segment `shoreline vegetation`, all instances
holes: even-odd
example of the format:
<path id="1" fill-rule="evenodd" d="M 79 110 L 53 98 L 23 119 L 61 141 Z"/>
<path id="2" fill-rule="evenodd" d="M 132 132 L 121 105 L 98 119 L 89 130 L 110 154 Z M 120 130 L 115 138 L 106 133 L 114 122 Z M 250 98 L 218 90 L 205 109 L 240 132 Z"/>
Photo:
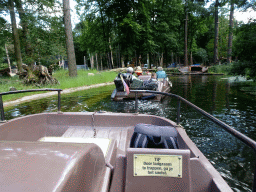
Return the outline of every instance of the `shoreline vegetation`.
<path id="1" fill-rule="evenodd" d="M 90 88 L 98 87 L 98 85 L 103 86 L 109 85 L 113 84 L 113 81 L 117 74 L 117 71 L 104 71 L 100 72 L 96 70 L 78 70 L 78 74 L 77 77 L 69 77 L 68 70 L 57 70 L 52 76 L 57 79 L 60 84 L 54 85 L 45 85 L 41 86 L 29 85 L 24 85 L 22 81 L 18 76 L 8 77 L 0 77 L 0 92 L 9 92 L 11 88 L 15 88 L 17 90 L 39 89 L 50 88 L 58 88 L 63 90 L 62 93 L 74 92 L 75 91 L 84 90 Z M 19 99 L 20 101 L 22 97 L 33 95 L 45 95 L 46 93 L 29 92 L 27 93 L 14 94 L 8 95 L 4 95 L 2 99 L 3 99 L 4 105 L 6 105 L 5 103 Z M 50 92 L 51 93 L 47 92 L 47 94 L 55 94 Z"/>
<path id="2" fill-rule="evenodd" d="M 53 77 L 59 81 L 59 84 L 55 85 L 45 85 L 41 86 L 31 85 L 24 85 L 22 81 L 18 76 L 8 77 L 0 77 L 0 92 L 8 92 L 12 88 L 19 90 L 37 89 L 52 88 L 58 88 L 63 90 L 62 94 L 83 90 L 100 87 L 100 86 L 104 86 L 113 85 L 113 81 L 117 74 L 121 72 L 125 71 L 125 68 L 120 68 L 114 69 L 108 71 L 86 70 L 77 70 L 78 74 L 77 77 L 70 77 L 67 70 L 62 69 L 58 70 L 54 73 L 53 72 Z M 29 93 L 24 93 L 7 95 L 3 96 L 4 106 L 8 106 L 23 102 L 27 102 L 34 99 L 38 98 L 48 97 L 57 94 L 57 92 L 27 92 Z M 224 65 L 219 65 L 211 66 L 208 71 L 209 73 L 222 74 L 226 76 L 239 75 L 233 72 L 237 69 L 238 64 L 231 65 L 227 65 L 223 64 Z M 171 69 L 166 69 L 167 72 L 172 72 L 177 73 L 178 69 L 175 68 Z M 245 71 L 244 76 L 248 79 L 248 70 L 243 70 Z"/>

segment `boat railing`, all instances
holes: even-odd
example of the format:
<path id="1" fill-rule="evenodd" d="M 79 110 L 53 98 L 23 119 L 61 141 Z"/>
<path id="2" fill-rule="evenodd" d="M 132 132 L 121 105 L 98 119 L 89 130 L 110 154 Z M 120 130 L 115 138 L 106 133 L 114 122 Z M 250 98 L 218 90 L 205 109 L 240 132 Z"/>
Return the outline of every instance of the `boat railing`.
<path id="1" fill-rule="evenodd" d="M 165 95 L 171 97 L 176 98 L 177 100 L 177 120 L 176 122 L 178 126 L 180 124 L 180 120 L 181 102 L 182 102 L 186 104 L 194 109 L 209 119 L 213 122 L 218 125 L 226 131 L 240 140 L 248 146 L 252 148 L 256 154 L 256 142 L 250 138 L 233 128 L 220 120 L 216 118 L 202 109 L 198 107 L 192 103 L 182 97 L 181 96 L 170 93 L 166 93 L 154 91 L 144 90 L 130 90 L 131 92 L 135 92 L 135 108 L 136 114 L 138 111 L 138 100 L 137 93 L 148 93 Z M 256 192 L 256 167 L 254 173 L 253 188 L 253 192 Z"/>
<path id="2" fill-rule="evenodd" d="M 2 96 L 4 95 L 15 94 L 19 93 L 34 92 L 51 91 L 57 91 L 58 93 L 58 110 L 60 113 L 61 109 L 61 93 L 62 89 L 51 89 L 47 88 L 45 89 L 36 89 L 24 90 L 20 90 L 14 91 L 4 92 L 0 93 L 0 104 L 1 118 L 1 122 L 5 122 L 5 119 L 4 110 Z"/>

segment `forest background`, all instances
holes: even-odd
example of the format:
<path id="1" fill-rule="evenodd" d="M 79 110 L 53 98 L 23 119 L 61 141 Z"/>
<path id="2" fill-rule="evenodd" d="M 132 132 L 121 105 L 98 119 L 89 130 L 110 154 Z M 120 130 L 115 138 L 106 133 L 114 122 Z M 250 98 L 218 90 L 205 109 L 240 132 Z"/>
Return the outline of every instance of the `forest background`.
<path id="1" fill-rule="evenodd" d="M 61 1 L 55 0 L 0 0 L 0 67 L 5 68 L 9 63 L 14 67 L 24 63 L 30 66 L 37 65 L 49 66 L 53 64 L 61 65 L 68 64 L 71 76 L 77 76 L 77 64 L 86 65 L 92 69 L 102 70 L 125 67 L 129 64 L 136 66 L 146 63 L 166 67 L 173 63 L 187 65 L 199 63 L 208 66 L 224 65 L 231 66 L 233 73 L 244 75 L 255 79 L 256 75 L 255 65 L 256 61 L 256 21 L 252 19 L 247 23 L 239 22 L 234 19 L 234 10 L 242 10 L 255 9 L 255 1 L 245 0 L 221 0 L 210 1 L 174 0 L 170 1 L 164 0 L 76 0 L 76 9 L 80 21 L 72 28 L 69 20 L 65 22 L 65 18 L 70 17 L 70 2 L 66 0 Z M 71 37 L 75 57 L 72 61 L 68 56 L 69 45 L 66 39 Z M 206 3 L 211 6 L 205 7 Z M 7 21 L 9 16 L 11 22 Z M 68 29 L 72 33 L 67 33 Z"/>

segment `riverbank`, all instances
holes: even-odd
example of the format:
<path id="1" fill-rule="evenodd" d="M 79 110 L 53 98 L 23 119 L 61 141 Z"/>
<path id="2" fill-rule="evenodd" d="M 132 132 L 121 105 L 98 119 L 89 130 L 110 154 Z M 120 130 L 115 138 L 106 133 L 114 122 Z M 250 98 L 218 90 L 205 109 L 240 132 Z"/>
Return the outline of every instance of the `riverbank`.
<path id="1" fill-rule="evenodd" d="M 39 99 L 48 97 L 53 96 L 58 94 L 58 92 L 47 92 L 49 93 L 35 94 L 27 96 L 25 96 L 16 100 L 12 101 L 4 102 L 4 107 L 8 107 L 11 106 L 25 102 L 29 102 L 30 101 Z M 113 82 L 108 82 L 106 83 L 96 84 L 88 86 L 76 87 L 77 88 L 64 89 L 61 93 L 61 94 L 65 94 L 74 92 L 78 91 L 87 90 L 92 88 L 96 88 L 106 86 L 112 85 L 115 83 Z"/>
<path id="2" fill-rule="evenodd" d="M 113 82 L 114 79 L 118 73 L 114 71 L 100 71 L 100 72 L 96 70 L 79 70 L 77 71 L 78 73 L 77 77 L 69 77 L 68 72 L 67 70 L 57 70 L 53 75 L 53 77 L 57 79 L 59 82 L 59 84 L 53 85 L 50 84 L 46 85 L 39 86 L 33 85 L 26 85 L 20 80 L 18 76 L 10 77 L 0 77 L 0 92 L 8 92 L 11 90 L 21 90 L 38 89 L 42 89 L 49 88 L 66 90 L 71 89 L 69 90 L 75 89 L 79 90 L 82 87 L 87 87 L 93 85 L 102 84 L 110 82 Z M 3 99 L 4 103 L 15 100 L 20 99 L 26 96 L 30 96 L 35 94 L 40 95 L 34 92 L 29 92 L 27 93 L 15 94 L 7 95 L 3 96 Z M 46 92 L 41 95 L 47 94 L 50 94 Z"/>

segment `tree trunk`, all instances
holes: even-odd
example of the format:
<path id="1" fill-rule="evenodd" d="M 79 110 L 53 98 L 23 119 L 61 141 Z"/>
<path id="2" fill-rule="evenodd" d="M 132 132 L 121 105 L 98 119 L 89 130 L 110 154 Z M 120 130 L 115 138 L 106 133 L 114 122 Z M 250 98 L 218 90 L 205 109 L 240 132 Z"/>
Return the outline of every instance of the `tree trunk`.
<path id="1" fill-rule="evenodd" d="M 11 20 L 12 30 L 14 41 L 15 54 L 17 65 L 18 71 L 21 72 L 22 72 L 22 58 L 21 54 L 20 43 L 19 36 L 16 24 L 16 21 L 14 9 L 14 5 L 13 0 L 9 0 L 9 6 L 10 6 L 9 8 Z"/>
<path id="2" fill-rule="evenodd" d="M 102 54 L 100 54 L 101 64 L 101 72 L 103 69 L 102 56 Z"/>
<path id="3" fill-rule="evenodd" d="M 23 34 L 22 37 L 25 41 L 25 52 L 27 57 L 32 58 L 32 54 L 33 50 L 32 51 L 31 45 L 29 39 L 29 33 L 27 20 L 25 12 L 22 6 L 22 4 L 21 0 L 14 0 L 16 4 L 16 6 L 18 10 L 20 21 L 21 27 L 22 25 L 22 30 Z M 31 63 L 27 63 L 31 68 L 34 64 L 33 60 Z"/>
<path id="4" fill-rule="evenodd" d="M 231 0 L 230 14 L 229 27 L 229 31 L 228 46 L 227 59 L 227 63 L 231 63 L 232 57 L 232 47 L 233 31 L 233 20 L 234 8 L 234 4 L 233 0 Z"/>
<path id="5" fill-rule="evenodd" d="M 135 65 L 137 68 L 137 58 L 136 49 L 135 52 Z"/>
<path id="6" fill-rule="evenodd" d="M 121 53 L 120 49 L 120 45 L 118 43 L 118 68 L 122 67 L 121 66 L 121 54 L 120 51 Z"/>
<path id="7" fill-rule="evenodd" d="M 92 54 L 90 60 L 91 65 L 91 69 L 94 69 L 94 56 Z"/>
<path id="8" fill-rule="evenodd" d="M 86 56 L 84 56 L 84 64 L 86 70 L 87 68 Z"/>
<path id="9" fill-rule="evenodd" d="M 187 42 L 187 35 L 188 21 L 188 17 L 187 4 L 187 0 L 186 0 L 185 11 L 185 27 L 184 31 L 185 30 L 184 45 L 184 65 L 187 66 L 188 66 L 188 57 Z"/>
<path id="10" fill-rule="evenodd" d="M 70 9 L 70 5 L 69 0 L 63 0 L 63 4 L 64 20 L 65 29 L 66 41 L 67 52 L 68 64 L 69 75 L 70 77 L 74 77 L 77 76 L 77 71 L 75 54 L 73 40 L 72 28 L 71 23 Z"/>
<path id="11" fill-rule="evenodd" d="M 65 65 L 64 60 L 62 55 L 62 64 L 63 70 L 65 67 Z"/>
<path id="12" fill-rule="evenodd" d="M 121 58 L 121 67 L 124 68 L 125 67 L 124 62 L 123 55 Z"/>
<path id="13" fill-rule="evenodd" d="M 159 66 L 163 67 L 163 52 L 159 58 Z"/>
<path id="14" fill-rule="evenodd" d="M 118 54 L 118 50 L 119 52 L 118 47 L 117 45 L 116 50 L 116 65 L 118 69 L 119 67 L 119 61 L 118 56 L 119 58 Z"/>
<path id="15" fill-rule="evenodd" d="M 191 51 L 190 58 L 190 65 L 193 65 L 193 58 L 192 53 Z"/>
<path id="16" fill-rule="evenodd" d="M 219 34 L 219 24 L 218 11 L 218 7 L 219 3 L 218 0 L 216 0 L 215 5 L 215 33 L 214 48 L 214 64 L 216 65 L 218 62 L 218 42 L 219 36 L 218 38 Z"/>
<path id="17" fill-rule="evenodd" d="M 104 22 L 103 13 L 101 3 L 99 0 L 98 3 L 100 10 L 100 14 L 102 26 L 102 30 L 104 42 L 104 51 L 108 52 L 107 53 L 107 56 L 106 54 L 109 70 L 111 67 L 111 59 L 108 51 L 108 47 L 107 45 L 108 39 L 106 35 Z"/>
<path id="18" fill-rule="evenodd" d="M 164 67 L 163 63 L 164 59 L 164 53 L 162 53 L 161 62 L 161 66 Z"/>
<path id="19" fill-rule="evenodd" d="M 6 44 L 5 45 L 6 54 L 7 58 L 8 64 L 10 71 L 11 74 L 11 67 L 9 55 L 8 50 Z"/>
<path id="20" fill-rule="evenodd" d="M 98 57 L 97 52 L 95 56 L 96 60 L 96 68 L 98 72 Z"/>
<path id="21" fill-rule="evenodd" d="M 112 70 L 114 68 L 113 59 L 113 54 L 111 44 L 110 37 L 109 40 L 109 44 L 110 54 L 111 60 L 111 64 Z"/>

